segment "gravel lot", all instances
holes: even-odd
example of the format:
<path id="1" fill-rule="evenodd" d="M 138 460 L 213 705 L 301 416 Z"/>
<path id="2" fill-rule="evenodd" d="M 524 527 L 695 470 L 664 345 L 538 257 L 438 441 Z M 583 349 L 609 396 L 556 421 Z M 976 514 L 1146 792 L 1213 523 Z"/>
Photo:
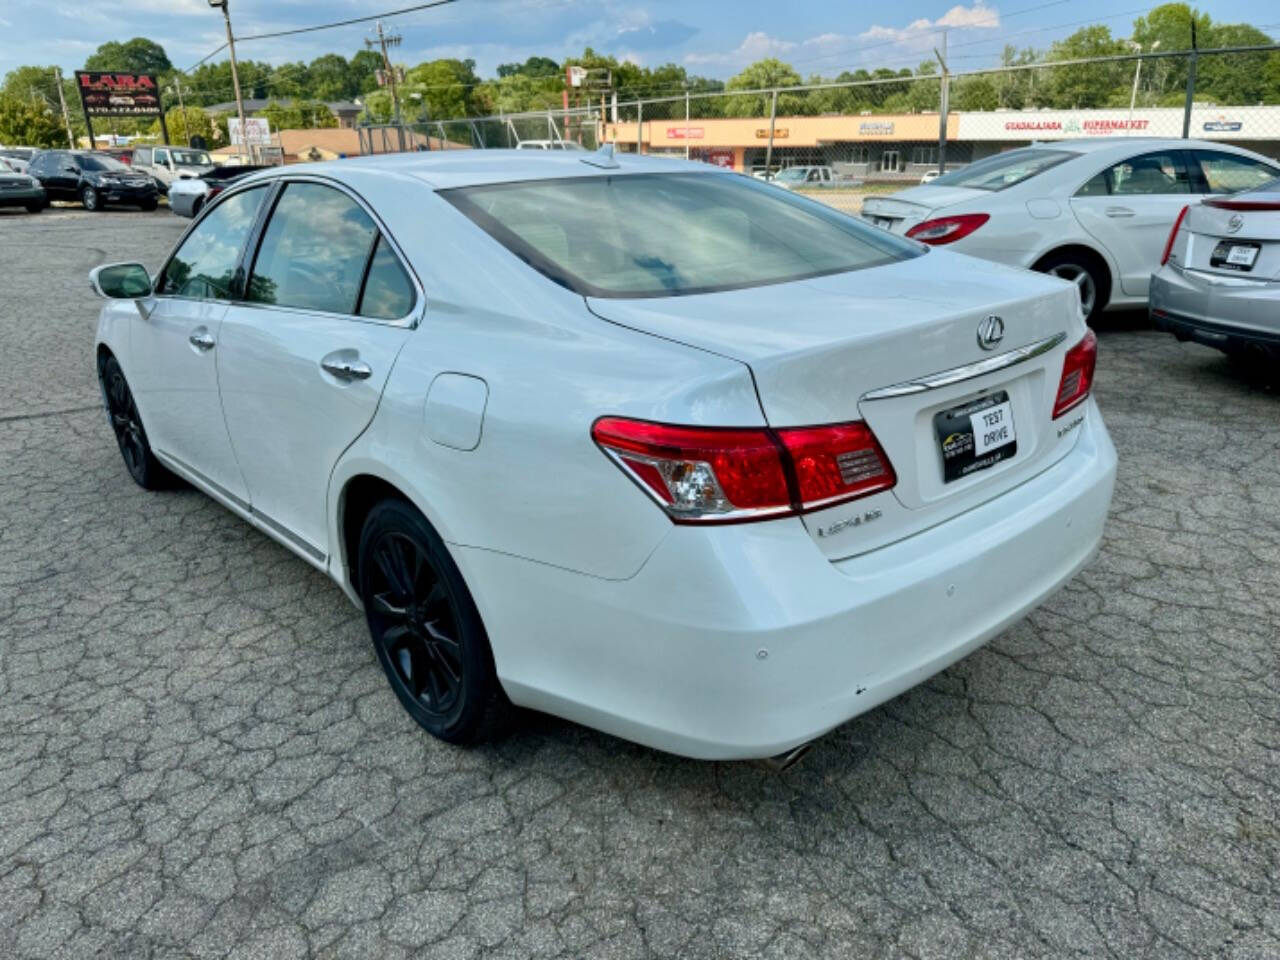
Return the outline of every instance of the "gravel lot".
<path id="1" fill-rule="evenodd" d="M 129 481 L 99 407 L 90 351 L 97 308 L 84 274 L 104 259 L 139 258 L 154 268 L 185 223 L 169 214 L 0 214 L 0 850 L 0 956 L 779 957 L 1271 957 L 1280 952 L 1280 398 L 1210 351 L 1145 330 L 1141 317 L 1121 317 L 1102 331 L 1098 393 L 1122 459 L 1114 509 L 1101 558 L 1041 610 L 950 671 L 823 738 L 803 764 L 780 777 L 750 765 L 685 761 L 538 715 L 499 744 L 465 753 L 428 739 L 403 714 L 377 666 L 361 617 L 328 580 L 193 490 L 148 495 Z"/>

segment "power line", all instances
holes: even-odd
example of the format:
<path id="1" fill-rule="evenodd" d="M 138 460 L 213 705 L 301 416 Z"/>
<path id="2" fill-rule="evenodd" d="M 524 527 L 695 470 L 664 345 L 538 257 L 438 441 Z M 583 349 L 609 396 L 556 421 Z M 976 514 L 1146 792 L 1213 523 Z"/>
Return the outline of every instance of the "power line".
<path id="1" fill-rule="evenodd" d="M 432 0 L 432 2 L 425 3 L 381 13 L 317 25 L 280 31 L 237 37 L 237 41 L 241 42 L 294 35 L 330 29 L 362 23 L 432 8 L 456 2 L 456 0 Z"/>

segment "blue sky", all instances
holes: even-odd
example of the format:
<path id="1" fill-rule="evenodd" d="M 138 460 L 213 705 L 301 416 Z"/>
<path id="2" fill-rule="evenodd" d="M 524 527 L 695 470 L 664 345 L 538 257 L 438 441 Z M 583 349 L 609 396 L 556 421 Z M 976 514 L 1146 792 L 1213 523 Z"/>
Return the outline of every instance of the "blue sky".
<path id="1" fill-rule="evenodd" d="M 947 28 L 953 69 L 972 69 L 993 63 L 1004 42 L 1042 47 L 1089 22 L 1106 22 L 1117 35 L 1126 35 L 1134 17 L 1155 5 L 1137 0 L 1010 0 L 1006 3 L 911 0 L 882 4 L 785 0 L 684 0 L 459 0 L 450 6 L 393 17 L 387 23 L 404 36 L 397 60 L 411 64 L 442 55 L 475 59 L 483 76 L 492 74 L 496 64 L 538 54 L 559 58 L 588 46 L 649 65 L 672 61 L 703 75 L 725 78 L 761 56 L 776 56 L 794 64 L 803 75 L 877 66 L 912 66 L 928 55 L 943 28 Z M 118 0 L 92 4 L 79 0 L 0 0 L 0 74 L 19 64 L 57 64 L 73 70 L 103 41 L 143 35 L 162 43 L 177 66 L 188 67 L 223 42 L 222 17 L 203 0 Z M 380 12 L 413 0 L 230 0 L 237 35 L 278 30 Z M 242 43 L 239 55 L 274 62 L 312 58 L 326 52 L 354 53 L 369 33 L 365 24 L 282 39 Z M 1280 37 L 1280 6 L 1273 0 L 1227 0 L 1198 4 L 1218 22 L 1251 22 Z"/>

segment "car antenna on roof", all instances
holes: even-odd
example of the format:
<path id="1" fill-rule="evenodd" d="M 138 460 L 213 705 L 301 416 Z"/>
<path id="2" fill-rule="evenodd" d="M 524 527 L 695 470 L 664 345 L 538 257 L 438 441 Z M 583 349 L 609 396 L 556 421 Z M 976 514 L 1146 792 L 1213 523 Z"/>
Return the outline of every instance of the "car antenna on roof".
<path id="1" fill-rule="evenodd" d="M 610 142 L 603 145 L 596 151 L 584 157 L 580 158 L 580 162 L 603 169 L 616 169 L 621 168 L 614 155 L 614 144 Z"/>

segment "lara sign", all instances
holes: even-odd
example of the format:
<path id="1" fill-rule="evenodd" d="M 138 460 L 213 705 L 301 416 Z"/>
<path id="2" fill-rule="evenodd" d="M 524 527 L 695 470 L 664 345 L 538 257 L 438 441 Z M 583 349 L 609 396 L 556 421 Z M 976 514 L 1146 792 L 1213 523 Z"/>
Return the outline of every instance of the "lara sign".
<path id="1" fill-rule="evenodd" d="M 76 84 L 85 115 L 89 117 L 159 117 L 162 113 L 161 100 L 155 77 L 151 75 L 111 72 L 75 71 Z"/>

